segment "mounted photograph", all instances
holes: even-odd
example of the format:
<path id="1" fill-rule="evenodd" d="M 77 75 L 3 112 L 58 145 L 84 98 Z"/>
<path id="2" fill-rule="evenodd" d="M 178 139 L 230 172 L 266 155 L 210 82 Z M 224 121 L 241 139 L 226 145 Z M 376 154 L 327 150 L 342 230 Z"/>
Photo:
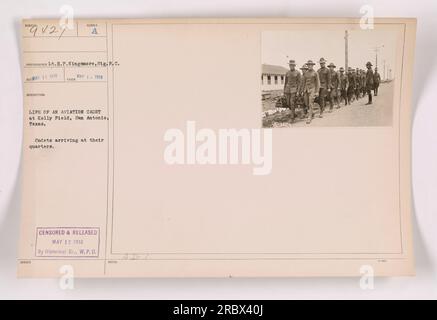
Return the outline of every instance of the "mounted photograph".
<path id="1" fill-rule="evenodd" d="M 261 75 L 262 127 L 267 128 L 309 126 L 391 126 L 393 117 L 393 102 L 396 77 L 395 69 L 397 56 L 396 48 L 399 40 L 396 32 L 389 30 L 337 30 L 311 30 L 297 31 L 293 30 L 281 31 L 266 31 L 262 33 L 262 58 Z"/>

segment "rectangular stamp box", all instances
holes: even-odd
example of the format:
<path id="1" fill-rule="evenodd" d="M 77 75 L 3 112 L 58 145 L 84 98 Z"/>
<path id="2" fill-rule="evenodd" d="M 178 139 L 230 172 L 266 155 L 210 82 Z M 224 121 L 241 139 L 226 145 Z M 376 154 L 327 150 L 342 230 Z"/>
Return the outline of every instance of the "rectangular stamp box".
<path id="1" fill-rule="evenodd" d="M 100 228 L 96 227 L 36 227 L 36 235 L 35 256 L 40 257 L 63 257 L 86 258 L 95 258 L 99 256 L 100 232 Z"/>

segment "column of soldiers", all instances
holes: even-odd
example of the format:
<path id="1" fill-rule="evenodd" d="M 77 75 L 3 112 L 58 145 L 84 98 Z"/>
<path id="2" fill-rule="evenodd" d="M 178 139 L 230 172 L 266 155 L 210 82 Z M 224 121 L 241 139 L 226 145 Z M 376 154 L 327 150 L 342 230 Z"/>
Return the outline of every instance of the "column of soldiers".
<path id="1" fill-rule="evenodd" d="M 319 117 L 322 118 L 326 108 L 326 104 L 329 103 L 329 112 L 332 112 L 334 108 L 340 108 L 341 101 L 344 101 L 344 105 L 350 105 L 353 101 L 361 99 L 366 95 L 368 96 L 368 101 L 366 105 L 372 105 L 372 90 L 374 90 L 374 95 L 377 96 L 379 84 L 381 79 L 377 69 L 373 72 L 371 62 L 366 63 L 367 72 L 358 68 L 355 70 L 349 67 L 346 74 L 343 67 L 339 68 L 339 72 L 335 71 L 336 65 L 331 63 L 326 67 L 327 61 L 323 58 L 319 59 L 320 68 L 316 71 L 313 69 L 315 64 L 311 59 L 300 68 L 301 72 L 296 69 L 296 64 L 294 60 L 289 61 L 289 70 L 285 75 L 284 93 L 287 104 L 291 111 L 291 118 L 290 123 L 294 122 L 296 115 L 295 111 L 297 102 L 302 98 L 303 111 L 301 118 L 307 118 L 306 124 L 310 124 L 314 116 L 314 103 L 317 101 L 320 107 Z"/>

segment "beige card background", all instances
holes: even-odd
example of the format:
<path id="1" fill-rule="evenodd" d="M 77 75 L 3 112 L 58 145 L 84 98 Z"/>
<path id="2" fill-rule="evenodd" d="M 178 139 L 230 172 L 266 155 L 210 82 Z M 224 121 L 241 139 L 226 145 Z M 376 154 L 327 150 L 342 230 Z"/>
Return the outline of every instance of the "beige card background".
<path id="1" fill-rule="evenodd" d="M 297 30 L 358 29 L 358 19 L 229 19 L 223 20 L 79 20 L 72 31 L 61 38 L 35 37 L 28 33 L 27 23 L 57 23 L 57 21 L 23 21 L 23 75 L 25 80 L 28 63 L 43 63 L 48 60 L 92 60 L 117 61 L 119 66 L 105 68 L 103 80 L 94 82 L 24 83 L 24 110 L 57 106 L 76 106 L 80 108 L 101 108 L 109 117 L 110 121 L 53 123 L 43 128 L 30 127 L 24 121 L 23 197 L 22 236 L 19 261 L 19 276 L 57 276 L 62 265 L 73 265 L 76 276 L 292 276 L 359 275 L 361 265 L 372 265 L 377 275 L 409 275 L 414 274 L 410 218 L 410 100 L 415 31 L 415 19 L 377 19 L 375 29 L 391 28 L 398 38 L 393 125 L 388 127 L 333 127 L 273 129 L 273 169 L 269 176 L 254 176 L 250 165 L 192 165 L 168 166 L 163 159 L 165 131 L 170 128 L 185 130 L 186 121 L 194 119 L 198 128 L 261 128 L 260 80 L 261 50 L 261 33 L 268 30 Z M 36 257 L 36 231 L 38 227 L 100 228 L 98 257 Z M 27 146 L 40 136 L 49 137 L 103 137 L 104 143 L 59 145 L 53 150 L 29 150 Z M 90 35 L 88 26 L 95 23 L 102 32 L 98 36 Z M 43 91 L 43 96 L 27 95 Z M 69 67 L 62 71 L 74 73 Z"/>

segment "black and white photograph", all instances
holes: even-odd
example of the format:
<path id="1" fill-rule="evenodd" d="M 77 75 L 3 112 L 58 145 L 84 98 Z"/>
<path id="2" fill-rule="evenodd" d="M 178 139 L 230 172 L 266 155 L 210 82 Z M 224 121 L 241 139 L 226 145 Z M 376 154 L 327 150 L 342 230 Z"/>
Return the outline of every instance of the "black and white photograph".
<path id="1" fill-rule="evenodd" d="M 393 117 L 393 101 L 396 76 L 395 68 L 396 64 L 397 33 L 391 30 L 336 29 L 315 31 L 311 30 L 297 31 L 265 31 L 262 36 L 261 96 L 262 102 L 262 124 L 264 128 L 274 128 L 308 126 L 391 126 Z"/>

